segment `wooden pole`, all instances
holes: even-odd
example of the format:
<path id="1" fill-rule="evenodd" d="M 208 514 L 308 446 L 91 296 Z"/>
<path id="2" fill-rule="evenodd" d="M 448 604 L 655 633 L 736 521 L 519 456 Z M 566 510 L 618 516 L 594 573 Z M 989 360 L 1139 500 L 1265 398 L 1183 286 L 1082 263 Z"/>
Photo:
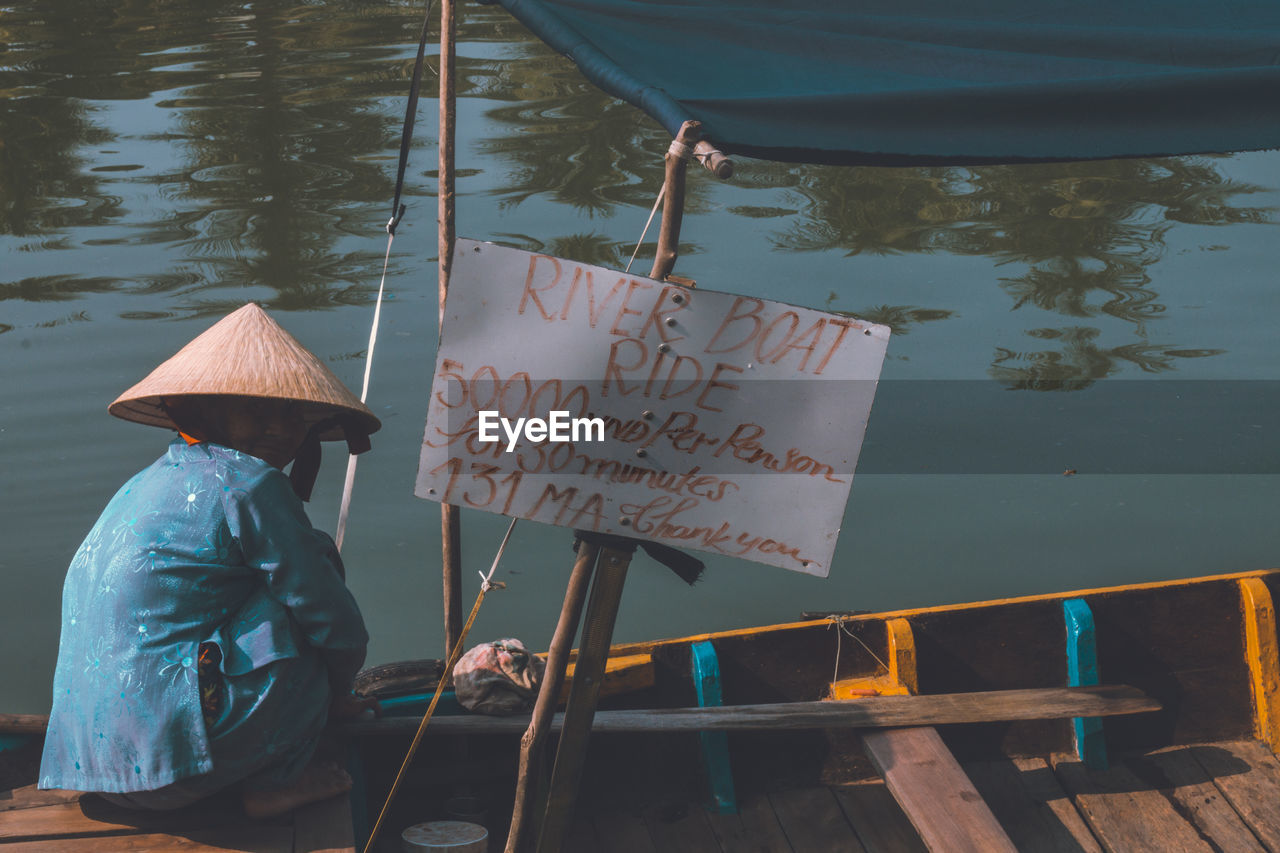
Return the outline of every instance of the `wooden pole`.
<path id="1" fill-rule="evenodd" d="M 682 221 L 685 193 L 685 181 L 688 157 L 692 155 L 701 127 L 700 122 L 687 121 L 681 127 L 677 136 L 665 157 L 664 197 L 661 227 L 655 259 L 650 278 L 663 281 L 673 268 L 678 255 L 678 245 Z"/>
<path id="2" fill-rule="evenodd" d="M 727 179 L 731 177 L 734 171 L 734 163 L 720 151 L 709 141 L 704 139 L 697 142 L 693 153 L 705 167 L 720 179 Z"/>
<path id="3" fill-rule="evenodd" d="M 447 293 L 450 279 L 455 238 L 455 142 L 456 112 L 454 83 L 456 60 L 456 37 L 455 0 L 441 0 L 441 16 L 439 74 L 439 122 L 438 219 L 439 319 L 442 328 Z M 442 600 L 445 641 L 444 658 L 448 658 L 460 636 L 462 620 L 461 559 L 461 532 L 459 507 L 441 503 L 442 566 L 443 580 Z M 450 673 L 446 673 L 442 684 L 448 681 Z"/>
<path id="4" fill-rule="evenodd" d="M 600 550 L 598 545 L 579 539 L 576 560 L 568 584 L 564 602 L 548 653 L 545 671 L 531 720 L 522 738 L 516 791 L 511 824 L 505 849 L 506 853 L 518 853 L 523 836 L 531 836 L 529 817 L 534 813 L 534 790 L 542 776 L 542 758 L 547 737 L 563 683 L 569 655 L 580 619 L 592 572 Z"/>
<path id="5" fill-rule="evenodd" d="M 557 853 L 561 848 L 572 818 L 591 730 L 627 571 L 636 546 L 635 541 L 619 538 L 603 547 L 589 602 L 573 679 L 552 775 L 545 814 L 536 850 L 540 853 Z"/>

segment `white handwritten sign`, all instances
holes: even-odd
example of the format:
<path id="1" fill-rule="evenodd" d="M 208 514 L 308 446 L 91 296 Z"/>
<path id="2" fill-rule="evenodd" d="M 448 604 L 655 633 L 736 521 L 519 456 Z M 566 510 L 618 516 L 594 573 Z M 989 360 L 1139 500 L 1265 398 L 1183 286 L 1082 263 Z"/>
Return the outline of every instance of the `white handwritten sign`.
<path id="1" fill-rule="evenodd" d="M 467 240 L 457 241 L 415 492 L 420 497 L 577 529 L 628 536 L 747 559 L 824 577 L 828 574 L 890 331 L 847 317 L 750 297 L 683 287 L 548 256 Z"/>

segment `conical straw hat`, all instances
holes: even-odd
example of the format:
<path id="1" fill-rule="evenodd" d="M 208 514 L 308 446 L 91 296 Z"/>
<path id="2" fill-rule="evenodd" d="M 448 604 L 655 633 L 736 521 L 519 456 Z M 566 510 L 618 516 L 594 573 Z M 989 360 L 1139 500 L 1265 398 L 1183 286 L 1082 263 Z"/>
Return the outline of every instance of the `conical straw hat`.
<path id="1" fill-rule="evenodd" d="M 139 423 L 177 429 L 162 406 L 162 398 L 189 395 L 230 395 L 280 399 L 307 403 L 306 420 L 312 424 L 336 416 L 367 436 L 382 426 L 376 416 L 315 356 L 252 302 L 222 319 L 152 371 L 147 377 L 118 397 L 108 408 L 111 415 Z M 343 424 L 336 424 L 320 433 L 320 440 L 337 440 L 346 437 Z"/>

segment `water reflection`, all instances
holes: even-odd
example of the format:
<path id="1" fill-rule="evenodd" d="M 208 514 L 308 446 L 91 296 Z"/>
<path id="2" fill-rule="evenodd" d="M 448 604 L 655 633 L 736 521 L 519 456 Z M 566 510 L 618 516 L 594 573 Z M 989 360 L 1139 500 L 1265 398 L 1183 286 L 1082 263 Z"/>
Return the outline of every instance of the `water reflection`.
<path id="1" fill-rule="evenodd" d="M 222 314 L 243 298 L 203 293 L 212 288 L 259 286 L 275 291 L 265 302 L 279 308 L 311 308 L 363 299 L 378 249 L 345 249 L 347 235 L 376 233 L 378 204 L 390 204 L 391 186 L 379 161 L 396 129 L 394 116 L 370 106 L 376 96 L 404 95 L 403 45 L 419 19 L 419 9 L 354 2 L 307 7 L 277 0 L 251 3 L 128 2 L 111 7 L 66 0 L 7 11 L 0 39 L 10 45 L 0 69 L 9 98 L 0 103 L 2 233 L 46 235 L 42 248 L 76 245 L 53 232 L 116 221 L 116 231 L 95 233 L 95 245 L 158 245 L 167 262 L 161 271 L 131 270 L 126 278 L 31 277 L 0 284 L 0 298 L 51 300 L 123 286 L 145 293 L 182 291 L 195 314 Z M 136 124 L 94 120 L 94 113 L 126 100 Z M 101 161 L 121 153 L 128 162 L 85 165 L 87 145 Z M 141 209 L 146 202 L 162 209 L 158 217 Z"/>
<path id="2" fill-rule="evenodd" d="M 188 138 L 183 152 L 192 169 L 174 188 L 173 227 L 185 234 L 186 255 L 207 271 L 208 285 L 262 285 L 277 291 L 271 304 L 282 309 L 311 308 L 361 299 L 377 254 L 368 251 L 342 252 L 335 247 L 341 234 L 362 232 L 371 206 L 390 197 L 392 189 L 380 167 L 361 159 L 385 150 L 389 127 L 385 116 L 368 109 L 359 90 L 368 86 L 368 57 L 351 56 L 377 49 L 371 34 L 350 25 L 353 6 L 302 19 L 293 3 L 254 3 L 253 14 L 237 16 L 211 45 L 205 62 L 221 70 L 212 79 L 157 105 L 180 109 L 179 124 Z M 236 303 L 232 300 L 202 302 L 200 310 L 222 314 Z"/>
<path id="3" fill-rule="evenodd" d="M 502 125 L 504 133 L 481 140 L 482 151 L 507 161 L 510 169 L 494 192 L 503 206 L 514 206 L 542 194 L 593 216 L 611 216 L 618 205 L 651 206 L 664 178 L 663 156 L 671 137 L 652 119 L 587 83 L 569 61 L 522 30 L 518 36 L 525 40 L 516 59 L 505 57 L 501 61 L 459 63 L 470 83 L 467 94 L 507 103 L 489 110 L 487 116 Z M 695 212 L 706 208 L 705 198 L 711 187 L 707 181 L 688 181 L 684 209 Z"/>
<path id="4" fill-rule="evenodd" d="M 953 316 L 955 312 L 941 309 L 929 309 L 906 305 L 879 305 L 856 311 L 838 310 L 835 312 L 889 327 L 894 335 L 907 335 L 914 326 L 922 323 L 947 319 Z M 827 302 L 828 308 L 838 301 L 838 294 L 833 291 L 828 296 Z"/>
<path id="5" fill-rule="evenodd" d="M 1061 391 L 1079 390 L 1088 387 L 1095 381 L 1117 373 L 1124 365 L 1132 365 L 1149 374 L 1175 370 L 1175 358 L 1199 358 L 1222 354 L 1222 349 L 1185 349 L 1149 343 L 1133 343 L 1107 348 L 1098 345 L 1099 330 L 1091 327 L 1073 326 L 1060 329 L 1034 329 L 1025 333 L 1036 339 L 1056 341 L 1060 349 L 1019 352 L 998 346 L 989 374 L 1009 387 L 1020 390 Z"/>
<path id="6" fill-rule="evenodd" d="M 122 288 L 141 294 L 180 293 L 185 313 L 220 314 L 240 304 L 244 287 L 268 288 L 267 304 L 286 309 L 322 307 L 365 300 L 381 247 L 366 237 L 379 230 L 391 192 L 388 172 L 421 8 L 360 0 L 309 6 L 274 0 L 249 3 L 130 0 L 109 7 L 80 0 L 23 1 L 0 21 L 0 92 L 0 233 L 18 239 L 17 251 L 154 245 L 147 269 L 94 269 L 92 275 L 15 273 L 0 282 L 0 299 L 55 301 Z M 1218 354 L 1198 341 L 1152 342 L 1168 309 L 1150 272 L 1165 253 L 1165 234 L 1174 224 L 1223 225 L 1272 222 L 1272 211 L 1243 203 L 1258 188 L 1226 180 L 1213 157 L 1047 165 L 853 169 L 745 161 L 733 181 L 736 196 L 725 214 L 777 225 L 772 244 L 781 251 L 886 256 L 943 252 L 989 258 L 1010 272 L 995 281 L 1014 311 L 1048 311 L 1063 322 L 1030 320 L 1026 347 L 996 347 L 988 372 L 1018 388 L 1081 387 L 1130 365 L 1149 372 L 1175 370 L 1178 359 Z M 506 171 L 477 183 L 509 209 L 537 196 L 592 218 L 608 217 L 620 208 L 647 210 L 661 181 L 666 135 L 657 124 L 584 82 L 568 61 L 534 39 L 499 8 L 467 5 L 461 30 L 459 97 L 487 100 L 490 127 L 476 145 Z M 507 243 L 611 267 L 624 266 L 634 247 L 593 229 L 556 234 L 497 234 Z M 853 313 L 903 331 L 953 316 L 939 307 L 898 304 L 890 297 Z M 690 180 L 688 210 L 708 210 L 716 182 Z M 1101 346 L 1101 323 L 1126 323 L 1134 340 Z"/>
<path id="7" fill-rule="evenodd" d="M 849 255 L 944 251 L 995 258 L 996 263 L 1025 265 L 1026 272 L 999 280 L 1016 310 L 1028 305 L 1070 318 L 1112 317 L 1130 324 L 1141 342 L 1105 349 L 1097 347 L 1098 327 L 1078 326 L 1027 331 L 1036 341 L 1053 341 L 1054 348 L 1019 352 L 997 347 L 989 374 L 1020 388 L 1078 389 L 1115 372 L 1125 362 L 1151 373 L 1175 369 L 1175 358 L 1207 357 L 1222 350 L 1148 343 L 1148 323 L 1166 311 L 1148 271 L 1165 253 L 1164 235 L 1174 221 L 1196 225 L 1272 222 L 1272 210 L 1239 205 L 1240 197 L 1261 189 L 1225 180 L 1212 157 L 1021 166 L 995 166 L 964 168 L 817 170 L 766 166 L 774 185 L 788 185 L 803 202 L 802 219 L 778 237 L 778 247 L 794 251 L 842 250 Z M 880 310 L 882 320 L 893 324 L 894 314 Z"/>
<path id="8" fill-rule="evenodd" d="M 92 135 L 83 106 L 60 98 L 20 95 L 25 87 L 17 74 L 12 82 L 0 87 L 0 207 L 0 233 L 17 236 L 42 235 L 46 238 L 23 246 L 26 250 L 46 250 L 66 247 L 58 239 L 48 236 L 48 232 L 79 225 L 100 224 L 118 213 L 112 204 L 84 204 L 76 200 L 101 198 L 97 176 L 81 174 L 75 148 Z M 6 80 L 22 60 L 20 47 L 15 49 L 19 56 L 9 58 L 18 62 L 0 69 Z M 4 40 L 11 29 L 0 29 L 0 40 Z"/>
<path id="9" fill-rule="evenodd" d="M 1149 324 L 1167 311 L 1149 271 L 1165 254 L 1164 235 L 1173 224 L 1212 225 L 1272 222 L 1271 210 L 1242 204 L 1244 197 L 1260 189 L 1226 180 L 1212 157 L 954 168 L 839 168 L 747 161 L 734 178 L 734 185 L 770 193 L 772 204 L 730 206 L 732 215 L 783 222 L 773 241 L 780 250 L 881 256 L 939 252 L 986 257 L 1024 270 L 994 281 L 1010 299 L 1012 309 L 1036 308 L 1073 321 L 1060 328 L 1027 330 L 1033 341 L 1023 350 L 995 349 L 989 373 L 1018 388 L 1079 388 L 1130 365 L 1148 373 L 1175 370 L 1177 358 L 1204 358 L 1222 352 L 1190 342 L 1152 343 Z M 479 93 L 510 103 L 487 113 L 509 132 L 484 140 L 486 150 L 514 166 L 499 194 L 506 204 L 517 204 L 541 192 L 593 214 L 608 214 L 617 203 L 646 207 L 660 176 L 661 132 L 626 115 L 629 109 L 581 82 L 565 60 L 538 44 L 524 50 L 518 61 L 476 66 Z M 946 319 L 952 312 L 936 308 L 885 304 L 850 313 L 904 330 L 923 321 Z M 613 266 L 622 254 L 617 246 L 585 245 L 580 235 L 563 238 L 574 258 Z M 1130 325 L 1135 341 L 1105 348 L 1096 343 L 1102 331 L 1079 320 L 1114 319 Z M 539 241 L 521 238 L 515 243 L 529 249 Z M 695 192 L 707 182 L 691 181 Z"/>
<path id="10" fill-rule="evenodd" d="M 647 241 L 639 245 L 611 240 L 605 236 L 594 232 L 560 236 L 547 240 L 524 234 L 495 234 L 496 242 L 511 247 L 573 260 L 593 265 L 622 270 L 630 266 L 634 274 L 647 275 L 657 251 L 657 242 Z M 697 255 L 701 249 L 695 244 L 681 240 L 680 253 L 682 257 Z"/>

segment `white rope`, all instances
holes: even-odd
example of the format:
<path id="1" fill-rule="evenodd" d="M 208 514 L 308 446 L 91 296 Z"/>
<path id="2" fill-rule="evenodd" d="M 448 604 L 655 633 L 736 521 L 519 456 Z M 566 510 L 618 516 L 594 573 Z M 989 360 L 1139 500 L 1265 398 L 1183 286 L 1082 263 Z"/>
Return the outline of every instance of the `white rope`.
<path id="1" fill-rule="evenodd" d="M 370 382 L 373 357 L 377 339 L 389 260 L 394 234 L 391 229 L 394 218 L 387 223 L 388 238 L 381 278 L 375 304 L 375 308 L 366 355 L 366 361 L 360 398 L 362 403 L 366 403 Z M 350 508 L 358 457 L 354 453 L 349 455 L 335 537 L 335 545 L 340 552 L 344 539 Z"/>
<path id="2" fill-rule="evenodd" d="M 505 588 L 505 585 L 500 582 L 491 582 L 492 577 L 497 567 L 510 537 L 518 520 L 518 517 L 513 517 L 503 538 L 498 549 L 488 574 L 478 571 L 482 581 L 482 589 L 486 592 L 493 589 L 498 589 Z"/>
<path id="3" fill-rule="evenodd" d="M 834 672 L 832 679 L 833 683 L 839 680 L 839 664 L 842 646 L 842 635 L 846 634 L 856 641 L 880 666 L 885 672 L 889 672 L 889 667 L 867 645 L 861 638 L 849 630 L 843 618 L 831 614 L 828 618 L 828 628 L 834 627 L 838 629 L 837 634 L 837 647 Z"/>
<path id="4" fill-rule="evenodd" d="M 708 148 L 702 151 L 695 151 L 694 156 L 703 166 L 710 168 L 707 163 L 715 156 L 724 154 L 718 149 L 712 148 Z"/>
<path id="5" fill-rule="evenodd" d="M 656 198 L 639 240 L 627 265 L 624 272 L 629 273 L 632 265 L 643 243 L 644 239 L 656 213 L 664 197 L 666 187 L 665 180 Z"/>
<path id="6" fill-rule="evenodd" d="M 689 159 L 693 152 L 693 148 L 674 138 L 668 150 L 669 154 L 676 156 L 683 160 Z"/>

